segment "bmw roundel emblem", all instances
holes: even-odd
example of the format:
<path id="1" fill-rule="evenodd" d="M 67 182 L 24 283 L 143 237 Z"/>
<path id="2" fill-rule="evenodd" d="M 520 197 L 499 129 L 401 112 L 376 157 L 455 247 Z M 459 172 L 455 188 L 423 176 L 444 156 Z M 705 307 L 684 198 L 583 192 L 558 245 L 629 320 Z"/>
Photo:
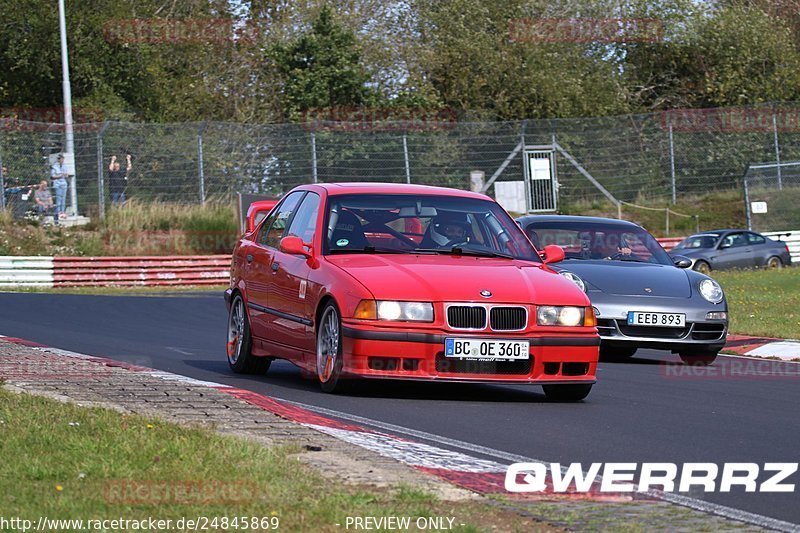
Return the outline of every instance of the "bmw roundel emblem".
<path id="1" fill-rule="evenodd" d="M 489 298 L 492 296 L 492 292 L 488 290 L 485 289 L 480 291 L 480 295 L 485 298 Z"/>

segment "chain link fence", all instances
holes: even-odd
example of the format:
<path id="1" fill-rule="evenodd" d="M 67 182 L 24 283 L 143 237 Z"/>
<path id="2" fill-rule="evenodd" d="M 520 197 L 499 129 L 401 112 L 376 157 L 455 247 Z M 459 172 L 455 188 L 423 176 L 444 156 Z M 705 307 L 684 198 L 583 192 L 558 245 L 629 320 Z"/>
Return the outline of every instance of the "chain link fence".
<path id="1" fill-rule="evenodd" d="M 800 229 L 800 169 L 800 161 L 784 161 L 779 164 L 772 162 L 757 162 L 750 164 L 744 174 L 743 182 L 744 188 L 744 201 L 748 228 L 760 232 L 770 232 Z"/>
<path id="2" fill-rule="evenodd" d="M 125 168 L 125 154 L 131 154 L 132 167 L 128 174 L 126 197 L 143 202 L 161 201 L 190 203 L 232 198 L 237 192 L 278 195 L 301 183 L 345 181 L 390 181 L 469 188 L 471 170 L 483 171 L 490 182 L 525 180 L 522 147 L 561 147 L 570 157 L 554 149 L 555 175 L 560 203 L 608 201 L 598 184 L 620 202 L 663 201 L 665 207 L 681 197 L 702 195 L 714 190 L 742 190 L 744 169 L 753 161 L 800 161 L 800 104 L 784 103 L 759 106 L 697 110 L 596 118 L 523 120 L 510 122 L 470 122 L 414 120 L 319 121 L 295 124 L 255 125 L 213 122 L 170 124 L 103 122 L 75 125 L 75 158 L 79 211 L 90 216 L 102 216 L 109 203 L 109 161 L 114 154 Z M 62 151 L 63 125 L 0 119 L 0 158 L 7 169 L 6 184 L 33 184 L 49 176 L 47 155 Z M 486 191 L 494 194 L 491 182 Z"/>

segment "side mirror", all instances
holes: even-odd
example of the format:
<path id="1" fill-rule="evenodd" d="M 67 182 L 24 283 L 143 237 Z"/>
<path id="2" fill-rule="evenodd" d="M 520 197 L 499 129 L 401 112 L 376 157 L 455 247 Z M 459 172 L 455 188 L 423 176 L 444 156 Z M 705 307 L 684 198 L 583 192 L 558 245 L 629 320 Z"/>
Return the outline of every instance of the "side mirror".
<path id="1" fill-rule="evenodd" d="M 563 249 L 559 246 L 555 245 L 547 245 L 544 249 L 540 254 L 545 264 L 557 263 L 565 259 L 565 253 Z"/>
<path id="2" fill-rule="evenodd" d="M 724 242 L 720 244 L 718 248 L 719 248 L 720 250 L 729 248 L 733 245 L 729 242 Z"/>
<path id="3" fill-rule="evenodd" d="M 281 252 L 293 255 L 302 255 L 307 258 L 311 257 L 311 243 L 304 243 L 300 237 L 294 236 L 288 236 L 281 239 L 280 244 L 280 250 Z"/>
<path id="4" fill-rule="evenodd" d="M 692 266 L 692 261 L 690 258 L 680 255 L 672 256 L 673 263 L 676 267 L 681 268 L 688 268 Z"/>

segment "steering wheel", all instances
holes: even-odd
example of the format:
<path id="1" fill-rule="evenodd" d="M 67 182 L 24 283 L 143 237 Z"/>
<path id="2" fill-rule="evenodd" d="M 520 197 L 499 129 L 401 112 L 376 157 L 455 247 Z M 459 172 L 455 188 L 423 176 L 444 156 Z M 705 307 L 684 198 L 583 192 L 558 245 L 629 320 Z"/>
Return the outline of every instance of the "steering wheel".
<path id="1" fill-rule="evenodd" d="M 470 243 L 469 242 L 466 238 L 462 237 L 461 238 L 457 238 L 450 241 L 444 245 L 447 248 L 451 248 L 461 244 L 465 245 Z"/>
<path id="2" fill-rule="evenodd" d="M 621 258 L 626 255 L 620 252 L 617 252 L 613 254 L 607 258 L 611 260 L 616 260 Z"/>

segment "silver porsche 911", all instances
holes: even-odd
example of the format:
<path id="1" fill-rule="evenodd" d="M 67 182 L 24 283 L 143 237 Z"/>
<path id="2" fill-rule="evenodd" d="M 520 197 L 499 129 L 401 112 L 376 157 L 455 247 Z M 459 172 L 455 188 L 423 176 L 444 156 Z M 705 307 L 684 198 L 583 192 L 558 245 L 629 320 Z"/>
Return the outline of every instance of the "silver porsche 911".
<path id="1" fill-rule="evenodd" d="M 605 218 L 552 215 L 531 215 L 516 219 L 538 250 L 553 243 L 565 250 L 565 260 L 551 266 L 585 290 L 596 310 L 601 343 L 601 356 L 608 358 L 630 357 L 640 348 L 664 349 L 676 353 L 688 364 L 711 364 L 725 343 L 728 324 L 727 305 L 722 288 L 711 278 L 688 268 L 693 263 L 690 259 L 679 256 L 671 257 L 645 229 L 631 222 Z"/>

